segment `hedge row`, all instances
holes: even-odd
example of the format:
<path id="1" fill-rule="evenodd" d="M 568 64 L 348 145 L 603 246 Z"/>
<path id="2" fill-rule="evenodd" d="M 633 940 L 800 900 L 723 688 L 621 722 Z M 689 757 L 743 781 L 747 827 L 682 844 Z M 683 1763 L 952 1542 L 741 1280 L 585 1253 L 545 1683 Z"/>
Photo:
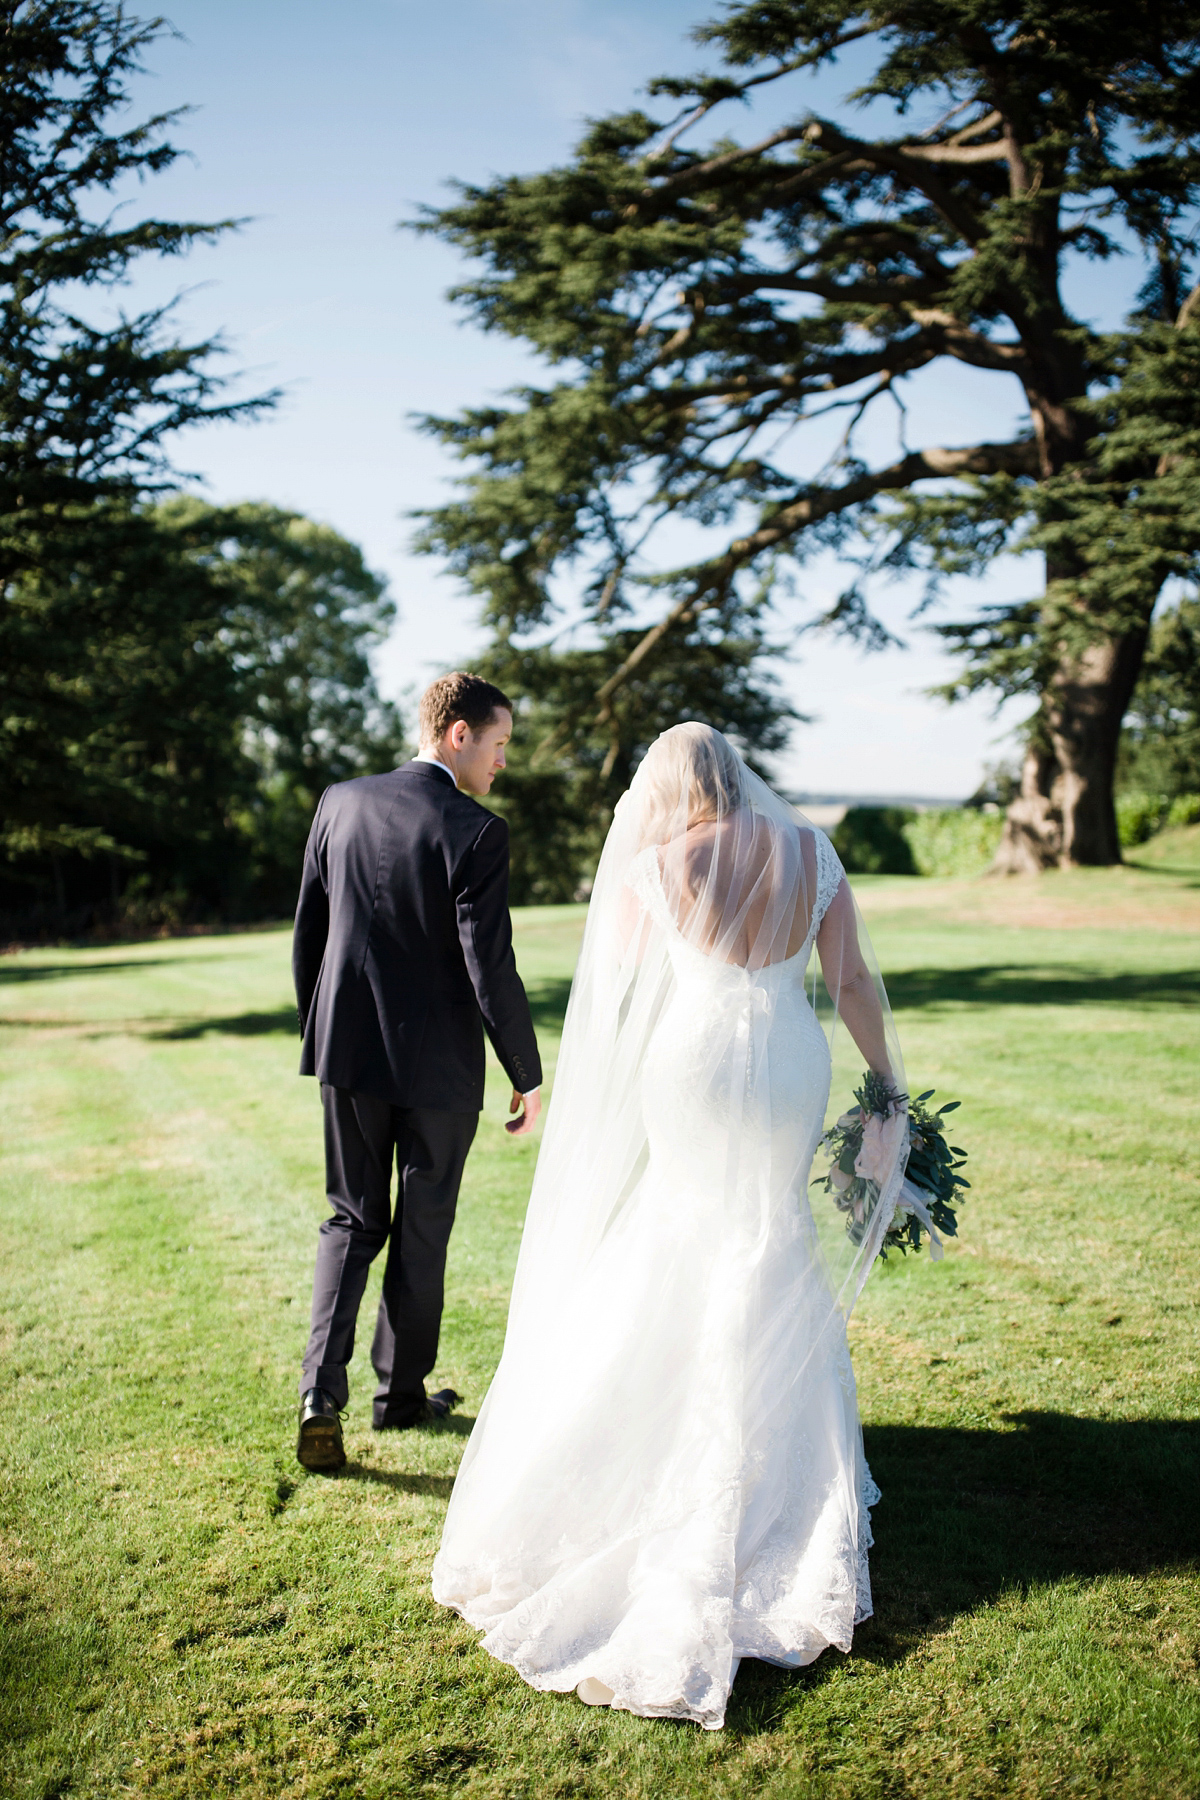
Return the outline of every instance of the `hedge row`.
<path id="1" fill-rule="evenodd" d="M 1119 838 L 1123 847 L 1132 847 L 1144 842 L 1164 829 L 1189 825 L 1200 820 L 1200 795 L 1190 794 L 1178 795 L 1173 799 L 1163 794 L 1133 790 L 1117 795 L 1116 806 Z"/>
<path id="2" fill-rule="evenodd" d="M 996 854 L 1003 829 L 1003 814 L 962 807 L 917 812 L 906 808 L 861 806 L 849 809 L 831 836 L 845 869 L 850 873 L 895 874 L 947 877 L 980 875 L 987 869 Z M 1131 791 L 1118 796 L 1116 806 L 1120 843 L 1127 849 L 1144 842 L 1160 831 L 1200 821 L 1200 795 L 1177 796 Z"/>
<path id="3" fill-rule="evenodd" d="M 889 807 L 857 807 L 849 809 L 831 836 L 845 869 L 850 873 L 903 874 L 930 876 L 974 876 L 984 872 L 995 856 L 1003 828 L 1003 814 L 958 807 L 935 809 L 918 813 L 910 809 Z"/>

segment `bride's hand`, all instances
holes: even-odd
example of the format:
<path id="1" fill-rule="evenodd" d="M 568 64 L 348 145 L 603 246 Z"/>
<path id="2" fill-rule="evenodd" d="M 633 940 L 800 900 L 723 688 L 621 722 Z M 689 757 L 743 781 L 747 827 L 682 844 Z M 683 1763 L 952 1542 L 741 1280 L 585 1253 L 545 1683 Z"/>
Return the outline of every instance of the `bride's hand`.
<path id="1" fill-rule="evenodd" d="M 508 1120 L 505 1126 L 506 1132 L 515 1138 L 530 1133 L 541 1111 L 541 1094 L 539 1088 L 526 1096 L 514 1089 L 512 1093 L 509 1110 L 510 1114 L 516 1114 L 523 1105 L 524 1110 L 521 1117 Z"/>

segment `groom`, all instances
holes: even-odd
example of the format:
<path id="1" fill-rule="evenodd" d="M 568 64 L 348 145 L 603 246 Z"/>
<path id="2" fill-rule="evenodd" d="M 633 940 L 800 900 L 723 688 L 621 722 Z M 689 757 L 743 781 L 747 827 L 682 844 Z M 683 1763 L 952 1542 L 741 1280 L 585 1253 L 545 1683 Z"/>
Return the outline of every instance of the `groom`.
<path id="1" fill-rule="evenodd" d="M 293 968 L 303 1044 L 300 1073 L 317 1075 L 322 1085 L 329 1219 L 320 1225 L 310 1333 L 302 1375 L 297 1459 L 308 1469 L 333 1470 L 345 1464 L 339 1413 L 348 1399 L 347 1369 L 370 1262 L 390 1241 L 371 1356 L 378 1380 L 372 1412 L 375 1429 L 404 1428 L 447 1413 L 460 1398 L 449 1388 L 427 1398 L 424 1383 L 437 1355 L 446 1254 L 464 1163 L 476 1130 L 484 1092 L 484 1029 L 513 1087 L 508 1133 L 528 1135 L 540 1112 L 541 1067 L 527 999 L 515 966 L 508 909 L 508 829 L 470 796 L 488 794 L 512 732 L 512 704 L 500 690 L 474 675 L 456 672 L 435 681 L 420 699 L 418 757 L 395 771 L 333 785 L 321 798 L 309 837 L 295 922 Z M 395 1209 L 391 1203 L 392 1158 L 398 1167 Z"/>

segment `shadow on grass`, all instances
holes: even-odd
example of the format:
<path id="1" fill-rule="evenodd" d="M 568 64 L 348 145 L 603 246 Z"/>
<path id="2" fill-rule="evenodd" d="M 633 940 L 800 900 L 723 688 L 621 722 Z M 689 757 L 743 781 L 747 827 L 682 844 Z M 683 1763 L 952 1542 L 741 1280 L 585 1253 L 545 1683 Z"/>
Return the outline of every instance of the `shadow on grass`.
<path id="1" fill-rule="evenodd" d="M 297 1014 L 294 1006 L 284 1006 L 268 1012 L 252 1012 L 220 1017 L 209 1017 L 177 1022 L 148 1034 L 159 1041 L 191 1041 L 212 1033 L 248 1037 L 281 1033 L 298 1038 Z M 536 1027 L 543 1030 L 557 1032 L 561 1030 L 571 986 L 569 977 L 530 983 L 528 991 L 532 1016 Z"/>
<path id="2" fill-rule="evenodd" d="M 571 977 L 559 978 L 548 978 L 526 984 L 534 1026 L 547 1031 L 561 1032 L 572 984 Z"/>
<path id="3" fill-rule="evenodd" d="M 399 1493 L 436 1498 L 448 1503 L 454 1483 L 454 1476 L 388 1471 L 350 1460 L 339 1473 L 338 1478 L 385 1486 Z"/>
<path id="4" fill-rule="evenodd" d="M 282 1033 L 299 1038 L 297 1014 L 295 1006 L 286 1006 L 267 1012 L 252 1012 L 223 1017 L 197 1019 L 186 1023 L 177 1023 L 147 1035 L 159 1041 L 185 1041 L 194 1040 L 211 1033 L 248 1037 Z"/>
<path id="5" fill-rule="evenodd" d="M 1036 968 L 1021 965 L 997 964 L 955 969 L 918 969 L 895 972 L 887 978 L 888 995 L 896 1011 L 934 1007 L 945 1004 L 989 1005 L 1200 1006 L 1200 970 L 1110 973 L 1067 965 Z M 189 1041 L 212 1033 L 246 1037 L 274 1034 L 298 1035 L 295 1009 L 288 1005 L 274 1010 L 178 1022 L 148 1034 L 162 1041 Z M 530 982 L 528 992 L 535 1028 L 547 1032 L 561 1032 L 571 986 L 569 977 Z"/>
<path id="6" fill-rule="evenodd" d="M 870 1558 L 875 1615 L 855 1632 L 852 1659 L 884 1665 L 901 1662 L 932 1630 L 999 1597 L 1061 1580 L 1191 1569 L 1200 1565 L 1200 1510 L 1194 1502 L 1200 1475 L 1200 1420 L 1110 1421 L 1031 1411 L 1013 1417 L 1009 1431 L 870 1425 L 864 1431 L 867 1458 L 884 1496 L 872 1518 L 876 1542 Z M 819 1687 L 843 1662 L 828 1652 L 807 1669 L 787 1671 L 748 1659 L 740 1669 L 727 1716 L 730 1728 L 742 1733 L 769 1730 L 782 1721 L 791 1691 Z"/>
<path id="7" fill-rule="evenodd" d="M 1200 888 L 1200 875 L 1195 864 L 1190 862 L 1182 863 L 1166 861 L 1159 862 L 1143 861 L 1126 857 L 1126 864 L 1141 873 L 1153 876 L 1169 877 L 1181 888 L 1193 889 Z"/>
<path id="8" fill-rule="evenodd" d="M 84 963 L 32 965 L 10 965 L 0 960 L 0 984 L 13 984 L 116 972 L 157 968 L 184 960 L 173 956 L 111 960 Z"/>
<path id="9" fill-rule="evenodd" d="M 1165 853 L 1155 854 L 1153 839 L 1124 854 L 1125 865 L 1141 874 L 1169 876 L 1181 887 L 1192 888 L 1200 887 L 1200 838 L 1187 845 L 1173 845 L 1166 848 Z"/>
<path id="10" fill-rule="evenodd" d="M 895 1011 L 917 1009 L 950 1003 L 992 1005 L 1194 1006 L 1200 1003 L 1200 968 L 1169 971 L 1108 973 L 1099 969 L 1068 965 L 1031 966 L 998 964 L 959 968 L 931 968 L 894 971 L 886 977 L 888 996 Z"/>

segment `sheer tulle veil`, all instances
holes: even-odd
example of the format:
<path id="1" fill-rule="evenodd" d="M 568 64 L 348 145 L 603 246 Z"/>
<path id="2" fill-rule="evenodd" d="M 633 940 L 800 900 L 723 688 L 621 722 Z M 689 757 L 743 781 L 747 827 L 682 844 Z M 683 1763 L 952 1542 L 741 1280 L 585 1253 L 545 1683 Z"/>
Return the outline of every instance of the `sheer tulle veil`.
<path id="1" fill-rule="evenodd" d="M 617 808 L 596 876 L 519 1258 L 503 1357 L 462 1460 L 433 1573 L 434 1594 L 485 1632 L 484 1647 L 538 1687 L 563 1690 L 594 1681 L 617 1707 L 719 1727 L 740 1656 L 804 1664 L 833 1644 L 848 1649 L 855 1622 L 870 1613 L 867 1510 L 875 1494 L 863 1454 L 844 1324 L 885 1232 L 903 1176 L 904 1119 L 897 1113 L 871 1143 L 876 1200 L 856 1219 L 808 1183 L 827 1108 L 846 1106 L 867 1065 L 903 1090 L 899 1051 L 868 939 L 831 843 L 753 773 L 720 732 L 686 723 L 657 739 Z"/>
<path id="2" fill-rule="evenodd" d="M 552 1099 L 525 1226 L 510 1315 L 509 1338 L 547 1342 L 548 1318 L 635 1191 L 648 1160 L 648 1109 L 655 1104 L 642 1079 L 646 1050 L 676 986 L 678 945 L 747 973 L 742 1004 L 729 1007 L 707 1041 L 714 1106 L 729 1110 L 726 1182 L 736 1189 L 742 1167 L 761 1178 L 763 1163 L 754 1146 L 740 1156 L 742 1135 L 771 1128 L 766 1100 L 771 1087 L 772 981 L 799 954 L 807 957 L 806 989 L 829 1046 L 831 1117 L 845 1109 L 869 1061 L 904 1092 L 903 1063 L 878 964 L 856 902 L 835 861 L 833 894 L 821 893 L 821 876 L 830 865 L 828 840 L 752 771 L 721 732 L 690 722 L 670 729 L 654 743 L 618 804 L 597 872 L 566 1020 Z M 814 1258 L 822 1269 L 830 1306 L 848 1317 L 888 1226 L 903 1175 L 902 1135 L 898 1132 L 879 1171 L 879 1200 L 869 1218 L 849 1221 L 822 1192 L 809 1204 L 809 1167 L 771 1168 L 762 1190 L 764 1210 L 784 1178 L 812 1222 Z M 817 932 L 808 930 L 816 906 L 825 907 Z"/>

